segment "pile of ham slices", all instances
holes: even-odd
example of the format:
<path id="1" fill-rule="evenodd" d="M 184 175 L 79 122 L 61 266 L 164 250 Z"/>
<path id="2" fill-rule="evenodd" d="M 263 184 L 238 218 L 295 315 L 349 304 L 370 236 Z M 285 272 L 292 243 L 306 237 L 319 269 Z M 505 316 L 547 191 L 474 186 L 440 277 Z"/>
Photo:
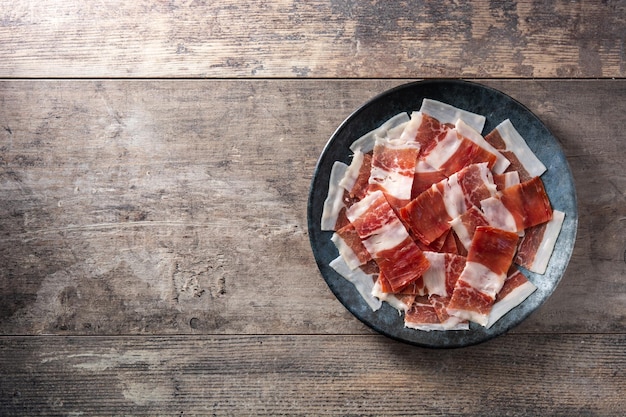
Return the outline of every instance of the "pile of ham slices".
<path id="1" fill-rule="evenodd" d="M 515 265 L 541 275 L 545 272 L 564 219 L 564 213 L 552 208 L 541 178 L 546 169 L 508 119 L 483 137 L 484 117 L 435 100 L 424 99 L 419 112 L 397 114 L 379 127 L 354 141 L 350 147 L 353 154 L 350 166 L 338 161 L 333 164 L 321 221 L 322 230 L 333 231 L 332 239 L 340 255 L 329 265 L 353 284 L 374 312 L 386 301 L 403 314 L 405 327 L 421 330 L 467 330 L 471 321 L 488 328 L 535 291 L 536 287 Z"/>

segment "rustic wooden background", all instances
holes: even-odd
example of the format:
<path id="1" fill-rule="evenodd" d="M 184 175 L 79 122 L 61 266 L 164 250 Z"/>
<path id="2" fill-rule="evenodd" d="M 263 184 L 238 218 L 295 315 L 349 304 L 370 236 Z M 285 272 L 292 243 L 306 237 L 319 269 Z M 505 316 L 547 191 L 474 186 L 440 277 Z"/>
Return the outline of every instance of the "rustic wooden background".
<path id="1" fill-rule="evenodd" d="M 0 415 L 623 415 L 626 405 L 626 192 L 624 133 L 626 106 L 626 2 L 376 2 L 332 1 L 212 2 L 192 1 L 84 2 L 0 0 L 0 257 Z M 578 238 L 568 270 L 553 296 L 521 325 L 505 335 L 475 347 L 443 351 L 411 347 L 377 335 L 356 320 L 335 299 L 316 269 L 306 233 L 306 201 L 315 163 L 327 139 L 346 116 L 366 100 L 391 87 L 419 78 L 465 77 L 510 94 L 534 111 L 559 139 L 574 175 L 579 205 Z"/>

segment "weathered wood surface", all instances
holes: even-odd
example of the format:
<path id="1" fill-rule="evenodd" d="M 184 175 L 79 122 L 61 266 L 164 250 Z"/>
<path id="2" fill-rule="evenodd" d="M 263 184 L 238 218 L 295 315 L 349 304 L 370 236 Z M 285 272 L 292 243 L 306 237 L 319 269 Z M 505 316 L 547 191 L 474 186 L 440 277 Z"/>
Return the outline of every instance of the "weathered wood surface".
<path id="1" fill-rule="evenodd" d="M 514 1 L 510 2 L 454 1 L 421 2 L 284 0 L 280 1 L 128 1 L 72 2 L 55 0 L 25 1 L 1 0 L 0 5 L 0 77 L 395 77 L 622 77 L 626 75 L 626 1 Z"/>
<path id="2" fill-rule="evenodd" d="M 304 415 L 525 416 L 532 415 L 573 416 L 622 415 L 626 405 L 624 390 L 626 383 L 626 335 L 543 335 L 507 335 L 482 345 L 460 350 L 437 351 L 414 348 L 373 335 L 353 336 L 247 336 L 110 338 L 82 337 L 55 338 L 45 337 L 0 339 L 0 366 L 5 372 L 0 381 L 0 406 L 6 415 L 160 415 L 177 416 L 200 415 Z"/>
<path id="3" fill-rule="evenodd" d="M 326 141 L 341 120 L 366 99 L 402 81 L 249 81 L 12 81 L 0 83 L 0 141 L 2 148 L 0 171 L 0 289 L 0 331 L 4 334 L 265 334 L 365 333 L 369 332 L 335 300 L 318 273 L 310 249 L 306 227 L 306 200 L 315 162 Z M 515 332 L 608 333 L 623 332 L 626 324 L 625 280 L 626 184 L 622 166 L 626 155 L 622 141 L 623 116 L 626 112 L 626 81 L 483 81 L 512 95 L 538 114 L 560 140 L 573 170 L 579 202 L 579 234 L 569 269 L 552 299 Z"/>

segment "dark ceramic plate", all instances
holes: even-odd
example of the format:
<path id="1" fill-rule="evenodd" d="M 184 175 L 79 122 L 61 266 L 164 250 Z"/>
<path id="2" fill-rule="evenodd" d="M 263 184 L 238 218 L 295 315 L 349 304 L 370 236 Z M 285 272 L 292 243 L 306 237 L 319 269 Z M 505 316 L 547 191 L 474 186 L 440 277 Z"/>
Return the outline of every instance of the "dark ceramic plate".
<path id="1" fill-rule="evenodd" d="M 494 89 L 470 82 L 451 80 L 432 80 L 405 84 L 387 91 L 367 102 L 347 118 L 331 137 L 318 160 L 311 186 L 308 204 L 308 227 L 311 246 L 320 271 L 334 295 L 357 318 L 376 331 L 394 339 L 415 345 L 437 348 L 463 347 L 483 342 L 506 332 L 520 323 L 544 302 L 552 293 L 563 276 L 574 246 L 578 219 L 575 189 L 572 175 L 563 152 L 556 139 L 536 116 L 524 106 L 510 97 Z M 565 212 L 565 219 L 546 273 L 541 275 L 521 270 L 536 285 L 538 289 L 522 303 L 500 319 L 489 330 L 472 322 L 468 331 L 435 331 L 427 332 L 405 328 L 401 317 L 396 310 L 386 303 L 374 313 L 361 297 L 353 285 L 333 270 L 328 264 L 339 255 L 331 239 L 332 232 L 321 231 L 320 222 L 323 206 L 328 190 L 329 175 L 334 161 L 350 162 L 351 152 L 349 147 L 352 142 L 398 113 L 416 111 L 420 109 L 423 97 L 433 99 L 485 116 L 486 122 L 482 133 L 486 134 L 507 118 L 509 119 L 547 169 L 542 178 L 553 208 Z"/>

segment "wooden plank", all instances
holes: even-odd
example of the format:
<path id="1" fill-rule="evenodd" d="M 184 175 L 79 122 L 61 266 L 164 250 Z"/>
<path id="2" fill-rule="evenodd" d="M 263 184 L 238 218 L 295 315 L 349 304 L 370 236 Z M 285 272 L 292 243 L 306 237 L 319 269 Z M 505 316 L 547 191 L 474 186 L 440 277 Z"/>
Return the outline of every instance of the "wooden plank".
<path id="1" fill-rule="evenodd" d="M 307 336 L 115 337 L 0 337 L 0 407 L 5 415 L 369 415 L 463 416 L 540 415 L 566 416 L 575 415 L 619 416 L 626 407 L 623 389 L 626 384 L 626 339 L 624 335 L 508 335 L 478 346 L 456 350 L 427 350 L 397 343 L 379 336 Z"/>
<path id="2" fill-rule="evenodd" d="M 0 200 L 0 333 L 5 334 L 315 334 L 362 334 L 370 332 L 336 301 L 319 275 L 310 250 L 306 227 L 306 200 L 315 162 L 328 137 L 345 117 L 367 99 L 404 81 L 256 80 L 186 81 L 7 81 L 0 83 Z M 623 332 L 626 325 L 624 302 L 626 266 L 624 258 L 626 180 L 621 174 L 625 156 L 620 121 L 626 113 L 626 81 L 509 81 L 482 81 L 511 94 L 535 112 L 559 138 L 571 164 L 577 186 L 580 216 L 579 236 L 571 264 L 554 296 L 516 332 Z"/>
<path id="3" fill-rule="evenodd" d="M 0 77 L 358 77 L 624 77 L 626 69 L 624 50 L 626 4 L 622 1 L 600 2 L 532 2 L 527 0 L 494 5 L 483 2 L 439 2 L 317 1 L 287 0 L 267 2 L 245 2 L 226 0 L 215 2 L 133 1 L 69 2 L 54 0 L 33 2 L 2 0 L 0 4 L 0 43 L 4 57 L 0 62 Z"/>

